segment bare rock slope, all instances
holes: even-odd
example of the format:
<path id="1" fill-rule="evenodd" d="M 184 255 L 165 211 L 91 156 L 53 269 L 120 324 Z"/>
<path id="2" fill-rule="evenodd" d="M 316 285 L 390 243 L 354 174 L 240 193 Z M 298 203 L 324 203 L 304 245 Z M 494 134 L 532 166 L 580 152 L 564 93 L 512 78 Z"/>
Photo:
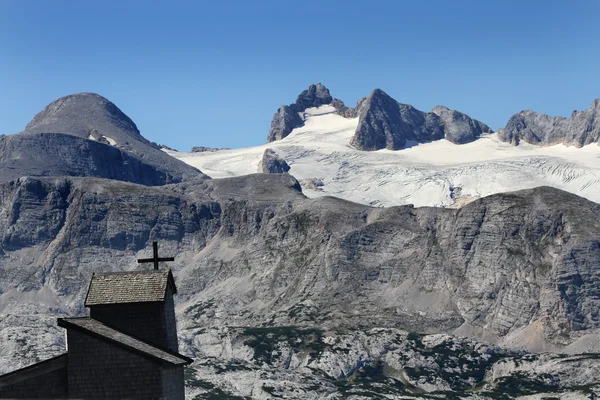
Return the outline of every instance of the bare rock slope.
<path id="1" fill-rule="evenodd" d="M 451 391 L 486 382 L 493 387 L 522 376 L 518 361 L 505 368 L 495 362 L 522 354 L 489 350 L 448 337 L 442 347 L 406 334 L 454 334 L 528 350 L 559 350 L 599 331 L 600 270 L 599 205 L 558 190 L 545 187 L 483 198 L 457 210 L 413 207 L 372 208 L 333 198 L 308 199 L 301 194 L 297 180 L 286 174 L 258 174 L 239 178 L 197 181 L 154 187 L 109 180 L 85 178 L 25 178 L 1 185 L 0 242 L 0 335 L 6 344 L 0 352 L 5 371 L 62 351 L 62 336 L 51 318 L 60 315 L 81 315 L 87 282 L 92 272 L 137 269 L 136 259 L 145 255 L 154 239 L 161 243 L 161 253 L 177 255 L 173 267 L 179 288 L 177 311 L 184 349 L 199 358 L 190 387 L 212 385 L 242 395 L 246 389 L 232 383 L 246 370 L 245 381 L 269 373 L 277 382 L 289 374 L 287 361 L 280 365 L 269 348 L 296 359 L 303 394 L 327 376 L 329 393 L 351 393 L 358 388 L 378 392 L 379 383 L 349 379 L 369 367 L 388 388 L 392 378 L 412 391 Z M 467 369 L 460 374 L 444 375 L 455 364 Z M 540 364 L 540 376 L 553 376 L 553 369 Z M 420 377 L 432 375 L 434 369 L 439 379 L 430 385 Z M 408 345 L 415 359 L 400 357 Z M 224 333 L 235 326 L 249 327 L 241 332 Z M 496 368 L 496 380 L 486 374 Z M 467 366 L 460 360 L 466 357 L 473 362 Z M 371 329 L 396 330 L 377 333 Z"/>
<path id="2" fill-rule="evenodd" d="M 159 185 L 197 178 L 207 177 L 196 169 L 166 154 L 155 144 L 143 138 L 133 121 L 128 117 L 114 104 L 101 96 L 91 93 L 81 93 L 63 97 L 49 104 L 28 124 L 23 132 L 14 135 L 0 136 L 0 181 L 5 182 L 27 175 L 38 176 L 80 176 L 97 177 L 120 180 L 149 185 Z"/>
<path id="3" fill-rule="evenodd" d="M 600 141 L 600 99 L 595 99 L 587 110 L 573 112 L 570 118 L 560 117 L 554 117 L 528 110 L 522 111 L 512 116 L 504 129 L 499 131 L 499 136 L 501 140 L 518 145 L 521 140 L 531 144 L 544 145 L 550 145 L 563 144 L 581 147 L 591 143 L 596 143 Z"/>

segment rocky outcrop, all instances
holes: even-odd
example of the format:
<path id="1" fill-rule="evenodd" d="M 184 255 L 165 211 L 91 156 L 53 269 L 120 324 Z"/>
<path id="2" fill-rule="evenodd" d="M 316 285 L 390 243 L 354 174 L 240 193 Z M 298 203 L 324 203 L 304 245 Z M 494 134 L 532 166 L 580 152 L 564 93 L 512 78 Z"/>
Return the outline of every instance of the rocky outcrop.
<path id="1" fill-rule="evenodd" d="M 385 148 L 392 150 L 398 150 L 404 147 L 408 141 L 422 143 L 444 138 L 456 144 L 464 144 L 475 140 L 485 133 L 493 132 L 488 126 L 461 113 L 442 106 L 435 107 L 430 113 L 423 112 L 410 105 L 399 103 L 380 89 L 376 89 L 366 98 L 360 101 L 356 108 L 359 120 L 355 135 L 350 143 L 359 150 L 377 150 Z"/>
<path id="2" fill-rule="evenodd" d="M 451 110 L 444 106 L 438 106 L 432 109 L 431 113 L 436 115 L 440 118 L 441 126 L 444 132 L 444 138 L 456 144 L 465 144 L 477 140 L 483 133 L 493 133 L 492 129 L 479 121 L 475 120 L 464 114 L 454 110 Z"/>
<path id="3" fill-rule="evenodd" d="M 0 182 L 7 182 L 22 176 L 83 176 L 122 180 L 147 185 L 160 185 L 207 177 L 198 170 L 170 156 L 161 150 L 159 146 L 146 140 L 140 133 L 133 121 L 122 112 L 116 105 L 99 95 L 91 93 L 81 93 L 63 97 L 49 104 L 28 124 L 23 132 L 14 135 L 0 136 Z"/>
<path id="4" fill-rule="evenodd" d="M 304 120 L 300 114 L 308 108 L 330 104 L 333 100 L 327 88 L 320 83 L 311 85 L 298 96 L 295 103 L 288 105 L 281 106 L 272 119 L 271 126 L 267 138 L 267 142 L 271 142 L 276 140 L 280 140 L 288 136 L 294 128 L 304 125 Z"/>
<path id="5" fill-rule="evenodd" d="M 365 99 L 364 106 L 359 115 L 359 120 L 355 135 L 352 139 L 351 144 L 355 147 L 362 150 L 376 150 L 385 148 L 392 149 L 399 149 L 405 146 L 407 140 L 415 137 L 410 134 L 411 128 L 405 121 L 400 112 L 400 107 L 397 101 L 396 101 L 380 89 L 376 89 Z"/>
<path id="6" fill-rule="evenodd" d="M 303 118 L 290 106 L 281 106 L 279 110 L 275 114 L 272 120 L 270 129 L 267 138 L 267 142 L 271 142 L 285 138 L 291 133 L 294 128 L 302 126 L 304 122 Z"/>
<path id="7" fill-rule="evenodd" d="M 550 354 L 535 355 L 509 350 L 443 334 L 420 335 L 396 329 L 351 330 L 343 332 L 307 327 L 283 327 L 199 328 L 195 342 L 202 360 L 194 365 L 195 373 L 187 390 L 201 390 L 204 396 L 226 397 L 223 393 L 243 398 L 257 395 L 257 387 L 265 388 L 261 398 L 307 399 L 311 398 L 368 399 L 374 398 L 391 399 L 455 398 L 469 400 L 516 399 L 548 399 L 558 392 L 563 398 L 588 399 L 593 391 L 600 392 L 600 384 L 597 377 L 600 372 L 600 357 L 593 354 L 568 357 Z M 437 392 L 429 397 L 428 392 Z"/>
<path id="8" fill-rule="evenodd" d="M 193 146 L 191 150 L 192 153 L 211 152 L 214 152 L 222 150 L 230 150 L 230 148 L 216 148 L 201 146 Z"/>
<path id="9" fill-rule="evenodd" d="M 287 173 L 290 169 L 290 167 L 284 159 L 280 157 L 272 149 L 268 148 L 264 151 L 261 161 L 260 160 L 258 167 L 258 173 Z"/>
<path id="10" fill-rule="evenodd" d="M 310 85 L 308 89 L 303 91 L 297 98 L 295 104 L 291 105 L 297 112 L 300 112 L 307 109 L 307 108 L 316 107 L 329 104 L 333 101 L 329 91 L 325 86 L 319 83 L 315 85 Z"/>
<path id="11" fill-rule="evenodd" d="M 580 147 L 592 143 L 600 142 L 600 99 L 595 99 L 587 110 L 573 112 L 570 118 L 560 117 L 554 117 L 528 110 L 522 111 L 512 116 L 504 129 L 499 131 L 498 135 L 501 140 L 516 145 L 522 140 L 530 144 L 545 145 L 565 144 Z"/>

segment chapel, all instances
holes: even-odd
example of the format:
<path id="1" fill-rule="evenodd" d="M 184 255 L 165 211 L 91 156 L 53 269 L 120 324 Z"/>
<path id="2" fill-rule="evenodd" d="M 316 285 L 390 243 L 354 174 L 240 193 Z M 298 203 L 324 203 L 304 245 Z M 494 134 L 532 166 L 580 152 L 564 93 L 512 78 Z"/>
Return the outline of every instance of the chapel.
<path id="1" fill-rule="evenodd" d="M 173 297 L 177 292 L 173 275 L 169 269 L 158 269 L 158 261 L 169 261 L 173 259 L 158 259 L 156 242 L 154 242 L 154 259 L 141 260 L 154 262 L 154 270 L 124 272 L 96 273 L 92 275 L 84 305 L 90 309 L 89 317 L 59 318 L 56 323 L 66 331 L 66 352 L 58 356 L 0 376 L 0 399 L 33 398 L 60 399 L 148 399 L 183 400 L 185 396 L 184 377 L 184 366 L 190 364 L 193 360 L 179 353 Z"/>

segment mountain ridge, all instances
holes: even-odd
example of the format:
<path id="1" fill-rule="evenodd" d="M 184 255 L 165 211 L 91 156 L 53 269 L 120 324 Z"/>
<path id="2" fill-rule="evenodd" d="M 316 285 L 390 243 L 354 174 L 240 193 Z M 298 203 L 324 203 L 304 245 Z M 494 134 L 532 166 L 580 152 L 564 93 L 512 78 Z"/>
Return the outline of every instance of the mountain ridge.
<path id="1" fill-rule="evenodd" d="M 306 117 L 302 115 L 307 109 L 324 105 L 333 105 L 337 114 L 347 118 L 360 118 L 355 134 L 350 143 L 359 150 L 377 150 L 385 148 L 392 150 L 402 149 L 407 141 L 427 142 L 444 138 L 456 144 L 468 143 L 475 140 L 484 133 L 493 133 L 488 126 L 465 115 L 442 106 L 435 107 L 430 113 L 423 112 L 410 105 L 397 102 L 381 89 L 375 89 L 367 96 L 359 100 L 355 108 L 348 107 L 340 100 L 332 97 L 325 86 L 320 83 L 308 88 L 299 95 L 295 103 L 280 108 L 273 118 L 267 140 L 269 142 L 285 138 L 296 128 L 303 126 Z"/>
<path id="2" fill-rule="evenodd" d="M 52 102 L 42 109 L 20 133 L 0 136 L 0 181 L 9 181 L 24 175 L 39 176 L 89 176 L 128 181 L 149 185 L 162 185 L 189 179 L 202 179 L 207 177 L 198 170 L 167 155 L 158 146 L 143 137 L 134 122 L 113 103 L 98 94 L 88 92 L 64 96 Z"/>

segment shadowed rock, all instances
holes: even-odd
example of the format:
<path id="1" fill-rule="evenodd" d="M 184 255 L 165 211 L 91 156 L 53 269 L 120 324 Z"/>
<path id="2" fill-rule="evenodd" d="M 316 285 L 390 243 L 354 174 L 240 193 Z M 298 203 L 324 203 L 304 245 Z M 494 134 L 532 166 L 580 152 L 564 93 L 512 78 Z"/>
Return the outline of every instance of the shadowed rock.
<path id="1" fill-rule="evenodd" d="M 294 128 L 302 126 L 304 122 L 297 112 L 294 111 L 291 106 L 281 106 L 279 110 L 275 114 L 272 120 L 270 129 L 267 138 L 267 142 L 271 142 L 285 138 L 291 133 Z"/>

